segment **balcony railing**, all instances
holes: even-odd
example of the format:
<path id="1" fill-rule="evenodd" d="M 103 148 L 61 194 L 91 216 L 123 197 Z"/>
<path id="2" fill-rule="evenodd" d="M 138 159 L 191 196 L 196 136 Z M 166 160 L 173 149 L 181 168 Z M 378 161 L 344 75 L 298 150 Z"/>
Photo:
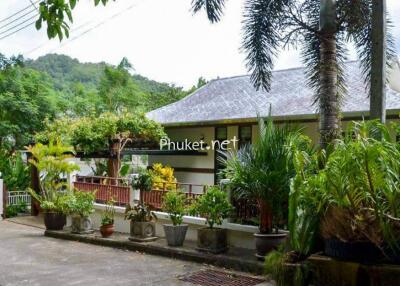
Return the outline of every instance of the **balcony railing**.
<path id="1" fill-rule="evenodd" d="M 110 198 L 114 199 L 116 205 L 121 206 L 125 206 L 134 200 L 131 197 L 131 190 L 129 180 L 125 178 L 117 178 L 88 176 L 77 176 L 73 186 L 78 190 L 91 192 L 96 191 L 96 203 L 106 203 Z M 155 184 L 161 187 L 150 191 L 140 191 L 139 201 L 152 206 L 156 210 L 161 210 L 164 196 L 170 189 L 181 189 L 188 199 L 188 202 L 199 197 L 205 193 L 208 187 L 207 185 L 186 183 L 170 183 L 162 182 Z M 232 220 L 236 222 L 247 224 L 253 221 L 259 214 L 256 202 L 244 199 L 235 199 L 234 196 L 230 196 L 232 205 L 234 206 L 235 210 L 232 216 Z"/>
<path id="2" fill-rule="evenodd" d="M 130 203 L 130 190 L 129 181 L 125 178 L 116 178 L 93 176 L 88 177 L 86 176 L 77 176 L 76 181 L 73 183 L 76 190 L 90 192 L 96 191 L 96 202 L 104 204 L 112 198 L 117 206 L 124 206 Z"/>

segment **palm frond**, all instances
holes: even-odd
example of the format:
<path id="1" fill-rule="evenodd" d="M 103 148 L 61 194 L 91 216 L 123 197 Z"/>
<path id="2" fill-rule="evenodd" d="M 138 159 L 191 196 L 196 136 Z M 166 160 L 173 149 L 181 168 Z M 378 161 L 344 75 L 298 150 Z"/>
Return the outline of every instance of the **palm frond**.
<path id="1" fill-rule="evenodd" d="M 192 9 L 193 13 L 197 13 L 203 9 L 205 9 L 207 14 L 208 19 L 213 23 L 220 21 L 223 11 L 225 4 L 225 0 L 192 0 Z"/>
<path id="2" fill-rule="evenodd" d="M 263 88 L 264 90 L 269 91 L 272 77 L 273 61 L 276 55 L 278 49 L 281 43 L 280 27 L 282 26 L 283 12 L 290 1 L 280 0 L 248 0 L 245 2 L 244 15 L 243 39 L 242 48 L 247 52 L 246 60 L 248 69 L 251 73 L 251 81 L 257 89 Z"/>

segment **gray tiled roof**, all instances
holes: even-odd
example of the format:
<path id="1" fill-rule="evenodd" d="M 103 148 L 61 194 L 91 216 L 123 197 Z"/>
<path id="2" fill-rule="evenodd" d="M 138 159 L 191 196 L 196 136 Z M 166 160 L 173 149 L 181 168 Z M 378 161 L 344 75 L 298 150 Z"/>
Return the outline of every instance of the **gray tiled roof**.
<path id="1" fill-rule="evenodd" d="M 316 109 L 313 105 L 313 91 L 307 86 L 304 67 L 273 72 L 273 78 L 270 92 L 258 91 L 252 86 L 249 76 L 242 76 L 212 80 L 207 85 L 179 101 L 152 111 L 147 114 L 148 117 L 162 124 L 171 125 L 177 124 L 181 125 L 197 123 L 217 122 L 227 120 L 252 119 L 257 116 L 257 112 L 262 116 L 267 116 L 271 104 L 273 117 L 289 117 L 308 116 L 316 114 Z M 346 75 L 348 94 L 345 99 L 342 108 L 344 114 L 364 112 L 369 111 L 369 101 L 358 62 L 348 62 L 346 68 Z M 400 94 L 388 88 L 387 99 L 387 109 L 400 109 Z"/>

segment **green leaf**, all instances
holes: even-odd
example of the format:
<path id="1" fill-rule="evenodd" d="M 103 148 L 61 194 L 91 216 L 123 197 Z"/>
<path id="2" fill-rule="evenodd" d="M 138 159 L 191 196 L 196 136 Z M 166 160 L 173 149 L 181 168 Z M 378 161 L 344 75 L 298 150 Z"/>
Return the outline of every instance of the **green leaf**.
<path id="1" fill-rule="evenodd" d="M 70 5 L 70 8 L 73 9 L 75 8 L 77 0 L 71 0 L 69 1 Z"/>
<path id="2" fill-rule="evenodd" d="M 35 22 L 35 26 L 37 30 L 40 30 L 42 26 L 42 18 L 41 17 Z"/>

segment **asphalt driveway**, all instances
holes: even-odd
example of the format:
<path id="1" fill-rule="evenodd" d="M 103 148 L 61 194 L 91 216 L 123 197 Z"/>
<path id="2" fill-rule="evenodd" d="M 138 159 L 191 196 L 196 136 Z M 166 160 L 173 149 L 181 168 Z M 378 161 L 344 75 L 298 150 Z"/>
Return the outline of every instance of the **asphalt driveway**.
<path id="1" fill-rule="evenodd" d="M 0 286 L 17 285 L 42 286 L 85 285 L 106 286 L 121 285 L 194 285 L 178 280 L 179 276 L 203 269 L 208 269 L 208 266 L 161 257 L 115 249 L 69 241 L 60 240 L 44 237 L 42 229 L 20 225 L 5 221 L 0 221 Z"/>

